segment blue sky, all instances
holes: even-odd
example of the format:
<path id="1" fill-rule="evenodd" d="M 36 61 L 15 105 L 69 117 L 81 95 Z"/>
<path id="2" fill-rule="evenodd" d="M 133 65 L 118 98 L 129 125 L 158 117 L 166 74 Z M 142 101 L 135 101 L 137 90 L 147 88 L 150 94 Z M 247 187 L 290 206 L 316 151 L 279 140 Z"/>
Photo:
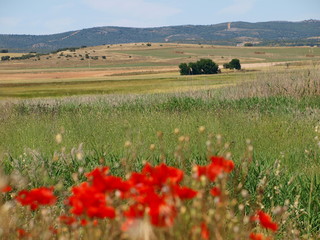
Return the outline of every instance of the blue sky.
<path id="1" fill-rule="evenodd" d="M 50 34 L 98 26 L 152 27 L 163 26 L 191 24 L 213 24 L 232 21 L 241 21 L 256 22 L 277 20 L 298 21 L 309 19 L 320 19 L 320 0 L 218 0 L 146 0 L 0 0 L 0 34 Z"/>

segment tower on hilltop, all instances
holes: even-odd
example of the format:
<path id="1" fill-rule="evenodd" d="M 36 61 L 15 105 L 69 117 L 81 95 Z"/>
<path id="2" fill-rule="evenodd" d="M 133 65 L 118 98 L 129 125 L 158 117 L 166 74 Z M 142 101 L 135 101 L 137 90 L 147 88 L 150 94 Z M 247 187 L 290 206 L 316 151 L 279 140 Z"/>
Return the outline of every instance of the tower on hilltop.
<path id="1" fill-rule="evenodd" d="M 228 30 L 232 29 L 231 28 L 231 22 L 229 22 L 228 25 Z"/>

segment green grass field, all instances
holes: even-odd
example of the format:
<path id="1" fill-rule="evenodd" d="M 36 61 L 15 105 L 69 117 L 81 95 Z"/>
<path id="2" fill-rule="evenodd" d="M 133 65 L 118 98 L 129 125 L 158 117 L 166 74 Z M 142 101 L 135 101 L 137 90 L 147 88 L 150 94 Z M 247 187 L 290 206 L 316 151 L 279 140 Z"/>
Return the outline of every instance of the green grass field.
<path id="1" fill-rule="evenodd" d="M 100 165 L 109 165 L 113 174 L 124 177 L 127 171 L 139 171 L 145 159 L 156 166 L 164 157 L 169 165 L 183 167 L 188 173 L 194 164 L 205 163 L 208 147 L 214 151 L 210 153 L 232 157 L 239 171 L 248 168 L 247 176 L 244 180 L 235 174 L 231 177 L 235 182 L 242 181 L 243 186 L 250 194 L 249 204 L 257 202 L 259 197 L 259 187 L 265 176 L 266 183 L 261 204 L 269 211 L 275 210 L 277 206 L 286 206 L 287 220 L 283 214 L 281 231 L 274 239 L 316 239 L 320 230 L 319 201 L 320 191 L 320 139 L 320 70 L 316 62 L 306 62 L 299 65 L 269 67 L 240 72 L 225 72 L 221 74 L 208 76 L 180 76 L 171 70 L 167 72 L 155 73 L 127 72 L 116 72 L 111 76 L 82 76 L 58 79 L 49 77 L 35 79 L 27 78 L 0 80 L 0 158 L 5 174 L 11 174 L 10 180 L 19 189 L 19 181 L 15 184 L 17 174 L 23 176 L 22 187 L 62 186 L 65 190 L 86 178 L 82 175 L 75 181 L 74 174 L 80 171 L 87 172 Z M 268 55 L 267 61 L 294 60 L 303 60 L 310 48 L 276 49 L 230 48 L 230 52 L 223 48 L 174 48 L 145 50 L 119 49 L 112 50 L 113 45 L 110 50 L 128 54 L 171 59 L 181 51 L 190 54 L 209 54 L 243 56 L 250 60 L 253 51 L 266 52 L 258 55 Z M 44 66 L 43 71 L 29 68 L 25 74 L 41 73 L 57 71 Z M 5 70 L 14 75 L 21 70 L 12 70 Z M 319 49 L 313 48 L 313 55 L 318 54 Z M 230 190 L 230 194 L 237 199 L 237 195 Z M 198 132 L 201 125 L 206 128 Z M 84 156 L 78 159 L 77 154 Z"/>
<path id="2" fill-rule="evenodd" d="M 177 92 L 216 88 L 235 84 L 242 81 L 246 81 L 252 79 L 252 74 L 236 73 L 225 74 L 209 76 L 181 76 L 175 73 L 169 74 L 163 74 L 147 74 L 143 75 L 96 77 L 92 79 L 87 77 L 78 79 L 54 79 L 52 80 L 40 79 L 35 82 L 34 80 L 20 82 L 11 81 L 1 84 L 0 95 L 2 98 L 11 97 L 27 98 L 38 97 L 50 97 L 91 94 L 116 94 L 137 93 L 141 94 L 146 93 Z"/>

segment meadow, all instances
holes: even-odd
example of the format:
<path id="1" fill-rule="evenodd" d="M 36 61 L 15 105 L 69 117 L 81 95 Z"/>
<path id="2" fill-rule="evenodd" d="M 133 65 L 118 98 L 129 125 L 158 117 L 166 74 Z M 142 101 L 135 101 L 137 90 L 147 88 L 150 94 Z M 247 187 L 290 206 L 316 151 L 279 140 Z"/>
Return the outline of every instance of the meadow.
<path id="1" fill-rule="evenodd" d="M 16 63 L 27 66 L 23 71 L 6 62 L 0 72 L 5 77 L 0 82 L 1 105 L 0 128 L 0 155 L 3 171 L 3 185 L 8 184 L 14 189 L 2 195 L 2 218 L 0 222 L 3 236 L 11 239 L 21 234 L 21 228 L 28 233 L 25 237 L 48 239 L 106 238 L 115 239 L 183 239 L 187 236 L 191 239 L 268 239 L 249 237 L 250 233 L 260 232 L 276 239 L 318 239 L 320 230 L 319 208 L 320 204 L 319 172 L 320 130 L 320 69 L 317 61 L 306 59 L 310 48 L 285 49 L 279 48 L 229 48 L 187 45 L 176 48 L 163 45 L 167 51 L 153 45 L 151 51 L 141 44 L 129 46 L 102 46 L 91 51 L 116 48 L 117 54 L 126 54 L 143 58 L 154 58 L 143 64 L 157 63 L 161 57 L 166 64 L 161 66 L 140 66 L 128 67 L 125 62 L 114 62 L 105 70 L 98 66 L 79 66 L 78 73 L 86 73 L 82 76 L 72 76 L 76 68 L 50 68 L 46 60 Z M 187 214 L 177 214 L 175 222 L 166 227 L 152 226 L 146 222 L 130 232 L 121 232 L 119 225 L 123 220 L 120 216 L 113 220 L 101 220 L 95 228 L 91 223 L 100 217 L 79 216 L 90 223 L 84 226 L 77 223 L 67 224 L 58 220 L 58 216 L 70 214 L 68 207 L 64 207 L 64 199 L 71 194 L 67 190 L 87 180 L 85 173 L 99 166 L 108 166 L 112 175 L 128 179 L 128 172 L 140 172 L 146 161 L 155 166 L 162 163 L 184 170 L 186 179 L 182 182 L 195 189 L 220 187 L 222 194 L 210 196 L 200 190 L 197 198 L 177 206 L 179 213 L 187 210 Z M 178 52 L 197 52 L 195 58 L 210 54 L 221 56 L 236 56 L 248 64 L 244 71 L 238 72 L 222 70 L 222 74 L 209 76 L 179 76 L 173 63 L 186 59 L 177 58 Z M 13 201 L 20 190 L 37 188 L 54 186 L 58 203 L 33 212 Z M 200 184 L 192 179 L 194 167 L 208 164 L 212 155 L 234 160 L 235 168 L 230 174 L 226 172 L 213 183 Z M 245 220 L 259 209 L 270 213 L 280 226 L 276 233 Z M 131 200 L 121 204 L 110 195 L 110 202 L 121 211 Z M 71 72 L 70 77 L 57 79 L 55 74 Z M 263 54 L 264 60 L 255 61 L 250 57 Z M 277 61 L 277 65 L 253 65 Z M 317 54 L 318 48 L 313 48 L 313 55 Z M 267 60 L 266 53 L 274 54 Z M 44 230 L 54 227 L 55 232 Z M 204 208 L 202 202 L 210 203 Z M 11 221 L 7 221 L 9 216 L 14 216 Z M 142 231 L 141 235 L 131 233 Z"/>

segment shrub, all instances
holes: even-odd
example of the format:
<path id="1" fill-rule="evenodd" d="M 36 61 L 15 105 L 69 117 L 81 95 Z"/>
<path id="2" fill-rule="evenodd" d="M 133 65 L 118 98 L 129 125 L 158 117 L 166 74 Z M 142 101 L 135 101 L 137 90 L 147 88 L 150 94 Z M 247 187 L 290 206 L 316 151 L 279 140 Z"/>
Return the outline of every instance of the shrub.
<path id="1" fill-rule="evenodd" d="M 179 66 L 180 70 L 180 74 L 183 75 L 189 75 L 190 69 L 186 63 L 181 63 Z"/>
<path id="2" fill-rule="evenodd" d="M 230 64 L 229 63 L 225 63 L 224 65 L 223 63 L 223 68 L 228 69 L 230 68 Z"/>
<path id="3" fill-rule="evenodd" d="M 238 59 L 233 59 L 228 63 L 223 64 L 223 67 L 227 69 L 235 69 L 240 70 L 241 68 L 240 60 Z"/>

